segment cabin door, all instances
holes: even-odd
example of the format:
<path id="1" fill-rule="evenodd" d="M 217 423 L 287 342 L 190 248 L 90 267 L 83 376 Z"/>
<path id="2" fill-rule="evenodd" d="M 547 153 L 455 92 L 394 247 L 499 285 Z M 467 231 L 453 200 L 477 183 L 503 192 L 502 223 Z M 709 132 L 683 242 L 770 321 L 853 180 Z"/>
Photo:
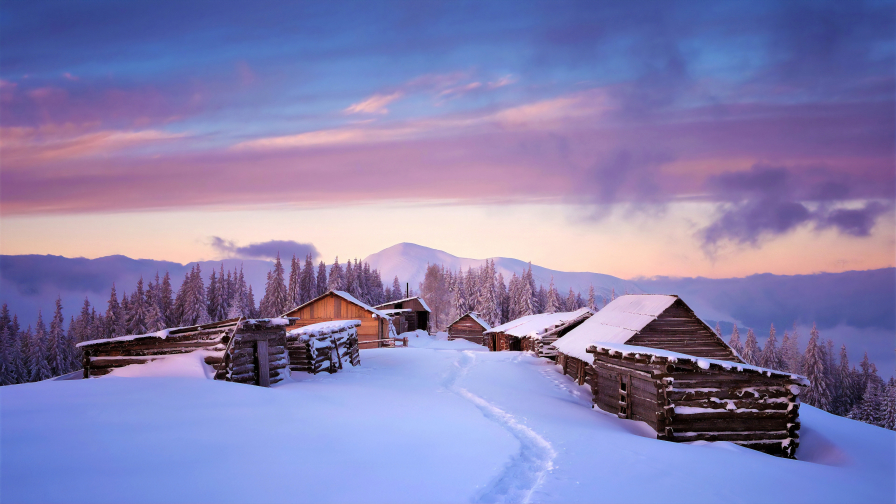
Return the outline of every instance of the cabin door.
<path id="1" fill-rule="evenodd" d="M 429 313 L 425 311 L 417 311 L 416 314 L 417 325 L 417 329 L 421 329 L 428 332 L 428 317 Z"/>
<path id="2" fill-rule="evenodd" d="M 619 388 L 618 392 L 619 396 L 619 408 L 618 417 L 628 419 L 632 417 L 631 407 L 632 403 L 631 398 L 631 375 L 623 374 L 619 374 Z"/>

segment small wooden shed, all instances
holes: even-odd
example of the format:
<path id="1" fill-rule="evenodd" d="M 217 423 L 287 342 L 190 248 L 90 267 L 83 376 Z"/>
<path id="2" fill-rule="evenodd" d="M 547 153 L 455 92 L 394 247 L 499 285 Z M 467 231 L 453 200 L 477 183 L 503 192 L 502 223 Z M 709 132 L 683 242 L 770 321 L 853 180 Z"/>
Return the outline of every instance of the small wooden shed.
<path id="1" fill-rule="evenodd" d="M 356 366 L 360 364 L 360 354 L 357 333 L 357 329 L 362 323 L 358 320 L 335 321 L 323 322 L 302 327 L 287 332 L 287 349 L 289 353 L 290 362 L 289 366 L 292 371 L 300 371 L 316 374 L 322 371 L 334 373 L 342 369 L 346 365 Z"/>
<path id="2" fill-rule="evenodd" d="M 594 405 L 621 418 L 643 421 L 657 432 L 657 439 L 677 442 L 706 441 L 727 441 L 780 457 L 795 458 L 799 440 L 799 392 L 809 383 L 804 377 L 743 364 L 700 358 L 679 353 L 634 346 L 604 343 L 591 346 L 587 351 L 592 354 L 596 377 L 592 387 Z"/>
<path id="3" fill-rule="evenodd" d="M 430 318 L 431 310 L 421 297 L 415 296 L 385 303 L 377 306 L 375 308 L 393 317 L 393 323 L 398 334 L 406 332 L 411 332 L 419 329 L 430 332 Z"/>
<path id="4" fill-rule="evenodd" d="M 491 351 L 515 350 L 520 351 L 531 351 L 540 357 L 556 358 L 557 352 L 551 345 L 555 341 L 573 329 L 592 316 L 594 312 L 587 308 L 582 308 L 575 311 L 537 314 L 525 316 L 493 328 L 484 333 L 486 344 Z"/>
<path id="5" fill-rule="evenodd" d="M 301 305 L 287 312 L 283 316 L 292 319 L 287 331 L 313 324 L 336 320 L 358 320 L 362 323 L 356 330 L 360 348 L 365 349 L 382 347 L 389 338 L 393 338 L 395 334 L 391 319 L 387 314 L 362 302 L 344 291 L 330 290 L 324 294 Z"/>
<path id="6" fill-rule="evenodd" d="M 277 383 L 288 376 L 289 357 L 286 350 L 286 334 L 284 328 L 289 321 L 283 318 L 265 319 L 245 319 L 241 318 L 194 326 L 166 329 L 145 335 L 131 335 L 79 343 L 77 347 L 81 349 L 84 378 L 97 377 L 110 373 L 113 369 L 129 365 L 144 364 L 172 355 L 204 350 L 210 353 L 204 357 L 205 363 L 212 366 L 215 371 L 214 379 L 266 386 Z"/>
<path id="7" fill-rule="evenodd" d="M 468 312 L 450 324 L 447 329 L 449 340 L 458 339 L 464 339 L 481 345 L 485 345 L 484 332 L 492 328 L 481 317 L 477 312 Z"/>
<path id="8" fill-rule="evenodd" d="M 801 385 L 808 384 L 803 377 L 748 365 L 679 298 L 671 295 L 627 295 L 618 298 L 553 344 L 559 353 L 558 361 L 565 374 L 591 386 L 594 405 L 621 418 L 643 421 L 656 431 L 658 439 L 673 441 L 729 441 L 774 455 L 793 458 L 799 442 L 798 397 Z"/>

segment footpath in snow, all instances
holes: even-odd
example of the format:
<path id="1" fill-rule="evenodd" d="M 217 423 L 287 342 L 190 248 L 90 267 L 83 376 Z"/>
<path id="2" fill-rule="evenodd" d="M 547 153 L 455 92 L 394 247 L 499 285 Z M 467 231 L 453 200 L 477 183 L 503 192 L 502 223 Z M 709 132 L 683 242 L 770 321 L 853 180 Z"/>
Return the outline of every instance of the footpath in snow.
<path id="1" fill-rule="evenodd" d="M 490 353 L 473 343 L 410 335 L 410 348 L 362 350 L 362 365 L 333 375 L 293 373 L 291 379 L 268 389 L 211 380 L 196 354 L 121 369 L 101 379 L 41 382 L 0 388 L 0 501 L 9 502 L 699 502 L 896 502 L 896 433 L 831 415 L 803 405 L 801 440 L 797 462 L 773 457 L 728 443 L 676 444 L 655 440 L 644 424 L 619 419 L 590 408 L 589 391 L 561 375 L 551 362 L 517 352 Z"/>

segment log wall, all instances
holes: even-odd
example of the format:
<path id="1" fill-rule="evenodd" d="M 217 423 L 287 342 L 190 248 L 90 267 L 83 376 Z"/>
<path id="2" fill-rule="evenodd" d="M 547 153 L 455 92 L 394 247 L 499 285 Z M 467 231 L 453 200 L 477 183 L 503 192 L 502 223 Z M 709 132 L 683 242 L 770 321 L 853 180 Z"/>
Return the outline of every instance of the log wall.
<path id="1" fill-rule="evenodd" d="M 376 348 L 382 345 L 376 341 L 389 337 L 389 320 L 378 317 L 373 313 L 332 293 L 328 294 L 310 302 L 286 314 L 289 317 L 298 317 L 300 320 L 293 321 L 287 329 L 288 330 L 328 321 L 339 320 L 360 320 L 361 324 L 357 330 L 359 344 L 361 349 Z"/>
<path id="2" fill-rule="evenodd" d="M 215 370 L 214 379 L 269 386 L 283 380 L 288 374 L 289 359 L 286 350 L 285 332 L 283 326 L 270 325 L 268 321 L 245 321 L 232 320 L 205 325 L 171 330 L 166 338 L 148 335 L 129 338 L 120 338 L 81 344 L 84 378 L 104 376 L 116 368 L 128 365 L 143 364 L 172 355 L 204 350 L 209 352 L 203 360 Z M 261 376 L 258 370 L 260 364 L 266 365 L 267 377 Z M 259 345 L 262 349 L 262 362 L 259 361 Z"/>
<path id="3" fill-rule="evenodd" d="M 667 350 L 694 356 L 736 362 L 744 362 L 731 350 L 732 349 L 698 318 L 682 300 L 678 299 L 654 320 L 626 342 L 627 345 L 639 346 Z"/>
<path id="4" fill-rule="evenodd" d="M 593 405 L 621 417 L 645 422 L 656 431 L 658 439 L 676 442 L 698 441 L 728 441 L 753 449 L 781 457 L 794 458 L 799 444 L 799 384 L 783 375 L 770 376 L 748 369 L 740 371 L 713 366 L 705 370 L 692 362 L 674 361 L 652 355 L 638 359 L 597 349 L 592 368 L 597 377 L 592 383 Z"/>
<path id="5" fill-rule="evenodd" d="M 486 345 L 485 339 L 483 334 L 485 329 L 469 315 L 465 315 L 450 325 L 447 330 L 450 340 L 461 338 L 477 344 Z"/>
<path id="6" fill-rule="evenodd" d="M 311 334 L 298 334 L 294 332 L 287 334 L 287 349 L 289 353 L 290 365 L 291 370 L 316 374 L 323 371 L 334 373 L 346 365 L 356 366 L 360 364 L 359 342 L 357 335 L 357 326 L 352 327 L 345 327 L 330 331 L 316 331 Z"/>

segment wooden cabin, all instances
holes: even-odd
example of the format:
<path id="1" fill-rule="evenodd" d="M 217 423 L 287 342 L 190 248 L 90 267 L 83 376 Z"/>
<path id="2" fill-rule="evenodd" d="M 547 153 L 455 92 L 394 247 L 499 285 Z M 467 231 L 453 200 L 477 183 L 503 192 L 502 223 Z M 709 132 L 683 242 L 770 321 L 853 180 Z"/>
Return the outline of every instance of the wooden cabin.
<path id="1" fill-rule="evenodd" d="M 492 328 L 475 312 L 468 312 L 450 324 L 447 329 L 449 340 L 459 339 L 464 339 L 481 345 L 485 345 L 485 340 L 484 333 Z"/>
<path id="2" fill-rule="evenodd" d="M 557 354 L 556 350 L 551 346 L 554 341 L 566 334 L 592 316 L 594 312 L 585 307 L 571 312 L 563 312 L 528 315 L 493 328 L 484 333 L 486 344 L 491 351 L 530 351 L 541 357 L 554 358 Z"/>
<path id="3" fill-rule="evenodd" d="M 122 366 L 144 364 L 173 355 L 203 350 L 211 352 L 203 360 L 215 370 L 214 379 L 264 386 L 269 386 L 283 380 L 288 374 L 289 357 L 286 350 L 286 334 L 284 328 L 289 321 L 285 319 L 245 319 L 241 318 L 194 326 L 162 330 L 152 334 L 123 336 L 107 339 L 86 341 L 77 345 L 83 352 L 83 378 L 103 376 Z"/>
<path id="4" fill-rule="evenodd" d="M 360 356 L 357 333 L 357 329 L 361 324 L 361 320 L 339 320 L 313 324 L 295 329 L 287 332 L 287 349 L 289 353 L 289 366 L 292 371 L 300 371 L 316 374 L 322 371 L 326 371 L 332 374 L 342 369 L 347 365 L 356 366 L 360 364 Z"/>
<path id="5" fill-rule="evenodd" d="M 360 349 L 367 349 L 388 346 L 384 343 L 395 336 L 391 318 L 387 314 L 360 301 L 346 292 L 330 290 L 324 294 L 293 309 L 282 316 L 292 319 L 287 331 L 313 324 L 336 320 L 360 320 L 360 325 L 357 329 L 357 335 Z"/>
<path id="6" fill-rule="evenodd" d="M 643 421 L 657 433 L 657 439 L 676 442 L 705 441 L 727 441 L 780 457 L 796 458 L 796 450 L 799 445 L 799 393 L 808 383 L 804 377 L 732 362 L 700 358 L 679 353 L 627 345 L 597 344 L 586 350 L 592 355 L 596 379 L 592 382 L 593 404 L 601 409 L 622 418 Z"/>
<path id="7" fill-rule="evenodd" d="M 553 344 L 559 354 L 558 361 L 564 372 L 592 389 L 594 405 L 621 418 L 643 421 L 656 431 L 658 439 L 681 442 L 699 440 L 732 442 L 778 456 L 794 457 L 799 438 L 798 401 L 800 386 L 807 383 L 804 378 L 786 373 L 749 366 L 677 296 L 653 295 L 626 295 L 618 298 Z"/>
<path id="8" fill-rule="evenodd" d="M 742 359 L 678 297 L 673 295 L 625 295 L 619 297 L 553 344 L 558 353 L 558 362 L 563 368 L 565 373 L 573 377 L 581 384 L 585 383 L 592 358 L 585 350 L 595 343 L 614 343 L 662 349 L 694 356 L 744 363 Z"/>
<path id="9" fill-rule="evenodd" d="M 430 333 L 430 324 L 431 310 L 421 297 L 415 296 L 385 303 L 377 306 L 375 308 L 393 317 L 393 323 L 398 334 L 406 332 L 411 332 L 420 329 Z"/>

